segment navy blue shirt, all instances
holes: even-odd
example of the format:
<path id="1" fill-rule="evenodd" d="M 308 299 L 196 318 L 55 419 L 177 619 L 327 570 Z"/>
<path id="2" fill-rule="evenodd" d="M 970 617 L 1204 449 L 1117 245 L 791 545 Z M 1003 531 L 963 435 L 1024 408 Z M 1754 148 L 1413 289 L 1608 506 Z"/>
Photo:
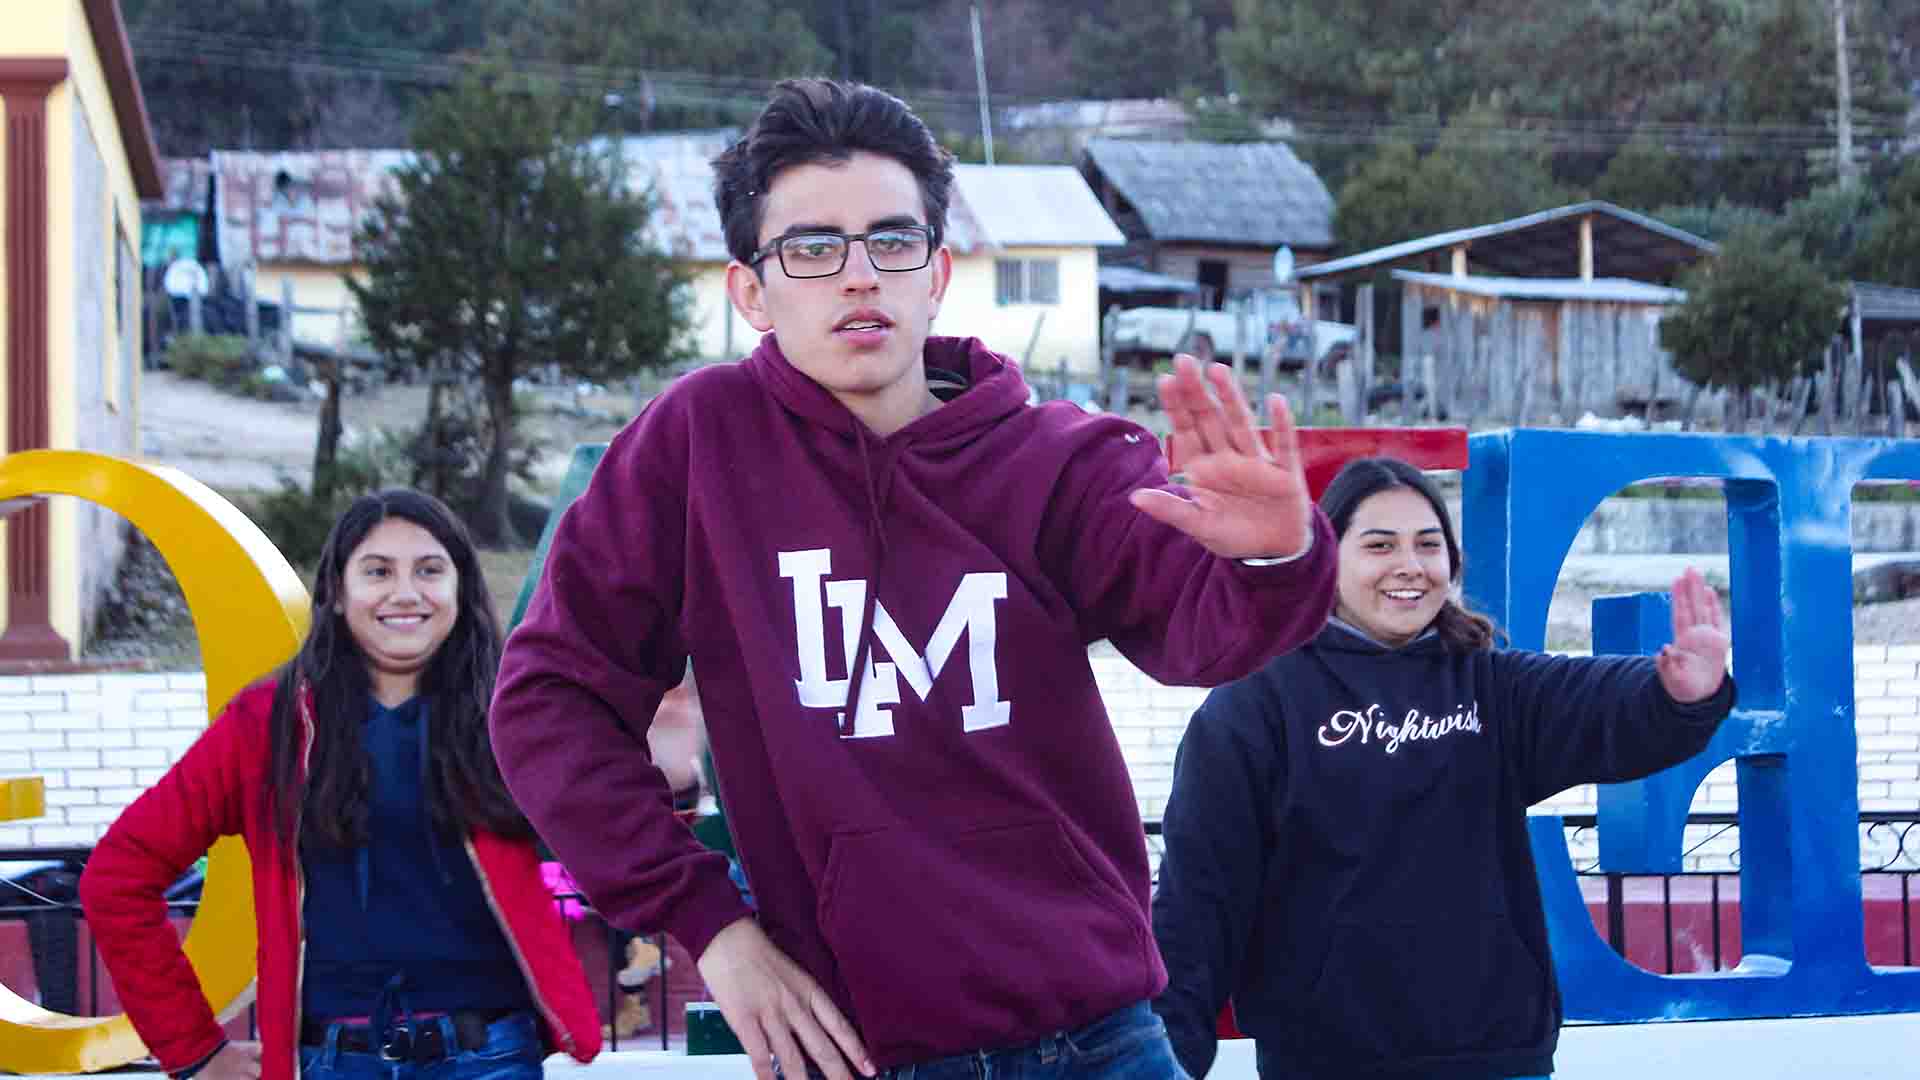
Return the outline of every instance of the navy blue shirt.
<path id="1" fill-rule="evenodd" d="M 362 736 L 371 761 L 367 846 L 345 849 L 317 843 L 304 845 L 306 944 L 302 1012 L 311 1019 L 374 1015 L 381 992 L 398 974 L 403 981 L 395 1007 L 415 1012 L 531 1007 L 531 997 L 520 968 L 487 899 L 462 839 L 435 833 L 425 800 L 431 710 L 426 699 L 416 697 L 390 710 L 371 697 Z"/>

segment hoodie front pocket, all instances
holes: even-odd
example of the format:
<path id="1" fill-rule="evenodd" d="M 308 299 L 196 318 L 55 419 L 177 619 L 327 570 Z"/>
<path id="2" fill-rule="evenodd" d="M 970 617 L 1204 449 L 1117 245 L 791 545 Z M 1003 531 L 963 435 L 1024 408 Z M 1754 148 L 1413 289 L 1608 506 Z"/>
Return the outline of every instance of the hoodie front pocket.
<path id="1" fill-rule="evenodd" d="M 1301 1007 L 1295 1032 L 1298 1043 L 1314 1060 L 1360 1064 L 1534 1047 L 1544 1039 L 1551 1014 L 1547 975 L 1505 916 L 1478 916 L 1448 922 L 1340 924 L 1333 929 L 1326 962 Z"/>
<path id="2" fill-rule="evenodd" d="M 875 1047 L 910 1046 L 917 1037 L 934 1034 L 950 1047 L 993 1046 L 1012 1033 L 1061 1027 L 1127 992 L 1143 997 L 1151 990 L 1152 957 L 1145 916 L 1131 899 L 1100 880 L 1057 822 L 1043 822 L 990 827 L 939 838 L 897 830 L 835 836 L 820 891 L 819 922 L 851 995 L 861 1032 Z"/>

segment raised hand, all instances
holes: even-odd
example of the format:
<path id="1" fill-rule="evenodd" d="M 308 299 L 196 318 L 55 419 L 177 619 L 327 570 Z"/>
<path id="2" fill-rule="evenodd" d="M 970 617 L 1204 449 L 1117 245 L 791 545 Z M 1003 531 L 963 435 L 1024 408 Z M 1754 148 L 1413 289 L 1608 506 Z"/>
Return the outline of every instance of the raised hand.
<path id="1" fill-rule="evenodd" d="M 1669 696 L 1676 702 L 1687 703 L 1703 700 L 1717 692 L 1725 676 L 1730 637 L 1718 596 L 1696 569 L 1690 568 L 1674 582 L 1671 593 L 1672 623 L 1672 642 L 1662 647 L 1655 659 L 1659 677 Z"/>
<path id="2" fill-rule="evenodd" d="M 1291 556 L 1305 550 L 1312 536 L 1312 511 L 1292 418 L 1284 397 L 1275 393 L 1268 398 L 1274 437 L 1271 451 L 1255 429 L 1253 416 L 1229 366 L 1209 364 L 1203 377 L 1198 361 L 1184 354 L 1175 357 L 1174 372 L 1157 380 L 1162 404 L 1169 416 L 1190 499 L 1183 499 L 1167 491 L 1144 489 L 1132 492 L 1131 500 L 1137 509 L 1193 537 L 1214 554 L 1231 558 Z"/>
<path id="3" fill-rule="evenodd" d="M 724 928 L 712 939 L 696 964 L 724 1018 L 750 1058 L 757 1080 L 804 1080 L 809 1059 L 828 1080 L 852 1080 L 848 1062 L 853 1062 L 861 1074 L 871 1077 L 876 1071 L 858 1034 L 819 985 L 767 938 L 753 918 L 742 918 Z"/>

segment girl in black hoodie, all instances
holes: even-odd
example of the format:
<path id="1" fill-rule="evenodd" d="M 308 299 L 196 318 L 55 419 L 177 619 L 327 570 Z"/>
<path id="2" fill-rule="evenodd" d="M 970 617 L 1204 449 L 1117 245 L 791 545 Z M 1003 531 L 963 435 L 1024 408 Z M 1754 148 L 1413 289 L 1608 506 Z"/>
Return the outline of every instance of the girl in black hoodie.
<path id="1" fill-rule="evenodd" d="M 1640 778 L 1699 753 L 1734 703 L 1727 627 L 1716 595 L 1692 569 L 1673 584 L 1673 641 L 1653 657 L 1562 657 L 1493 647 L 1493 625 L 1453 598 L 1463 562 L 1445 503 L 1421 471 L 1396 459 L 1372 458 L 1348 464 L 1320 499 L 1340 541 L 1335 615 L 1315 641 L 1210 694 L 1183 736 L 1164 820 L 1165 846 L 1152 920 L 1171 981 L 1156 1003 L 1185 1069 L 1203 1077 L 1214 1058 L 1216 1017 L 1231 998 L 1238 1027 L 1254 1038 L 1262 1080 L 1412 1077 L 1469 1080 L 1550 1074 L 1562 1014 L 1525 822 L 1526 807 L 1573 785 Z"/>

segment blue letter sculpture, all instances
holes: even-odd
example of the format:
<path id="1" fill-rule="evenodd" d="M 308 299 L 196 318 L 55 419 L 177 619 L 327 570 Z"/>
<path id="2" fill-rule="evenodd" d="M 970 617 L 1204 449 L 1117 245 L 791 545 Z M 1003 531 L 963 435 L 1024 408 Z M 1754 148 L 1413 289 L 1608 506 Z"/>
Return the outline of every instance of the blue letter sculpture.
<path id="1" fill-rule="evenodd" d="M 1613 872 L 1660 873 L 1680 870 L 1680 840 L 1692 794 L 1711 768 L 1735 760 L 1739 793 L 1743 962 L 1735 969 L 1710 975 L 1660 976 L 1633 966 L 1610 950 L 1595 930 L 1579 893 L 1559 817 L 1532 817 L 1531 836 L 1566 1013 L 1572 1019 L 1631 1021 L 1876 1013 L 1920 1009 L 1920 969 L 1874 969 L 1866 963 L 1860 878 L 1852 649 L 1851 496 L 1859 480 L 1920 478 L 1920 440 L 1814 439 L 1520 430 L 1473 436 L 1464 486 L 1466 582 L 1473 602 L 1507 628 L 1516 647 L 1542 648 L 1553 585 L 1580 526 L 1604 498 L 1637 481 L 1664 476 L 1723 477 L 1728 518 L 1738 706 L 1702 755 L 1644 781 L 1600 788 L 1601 864 Z M 1602 607 L 1595 626 L 1595 651 L 1651 653 L 1671 634 L 1661 606 L 1646 602 Z"/>

